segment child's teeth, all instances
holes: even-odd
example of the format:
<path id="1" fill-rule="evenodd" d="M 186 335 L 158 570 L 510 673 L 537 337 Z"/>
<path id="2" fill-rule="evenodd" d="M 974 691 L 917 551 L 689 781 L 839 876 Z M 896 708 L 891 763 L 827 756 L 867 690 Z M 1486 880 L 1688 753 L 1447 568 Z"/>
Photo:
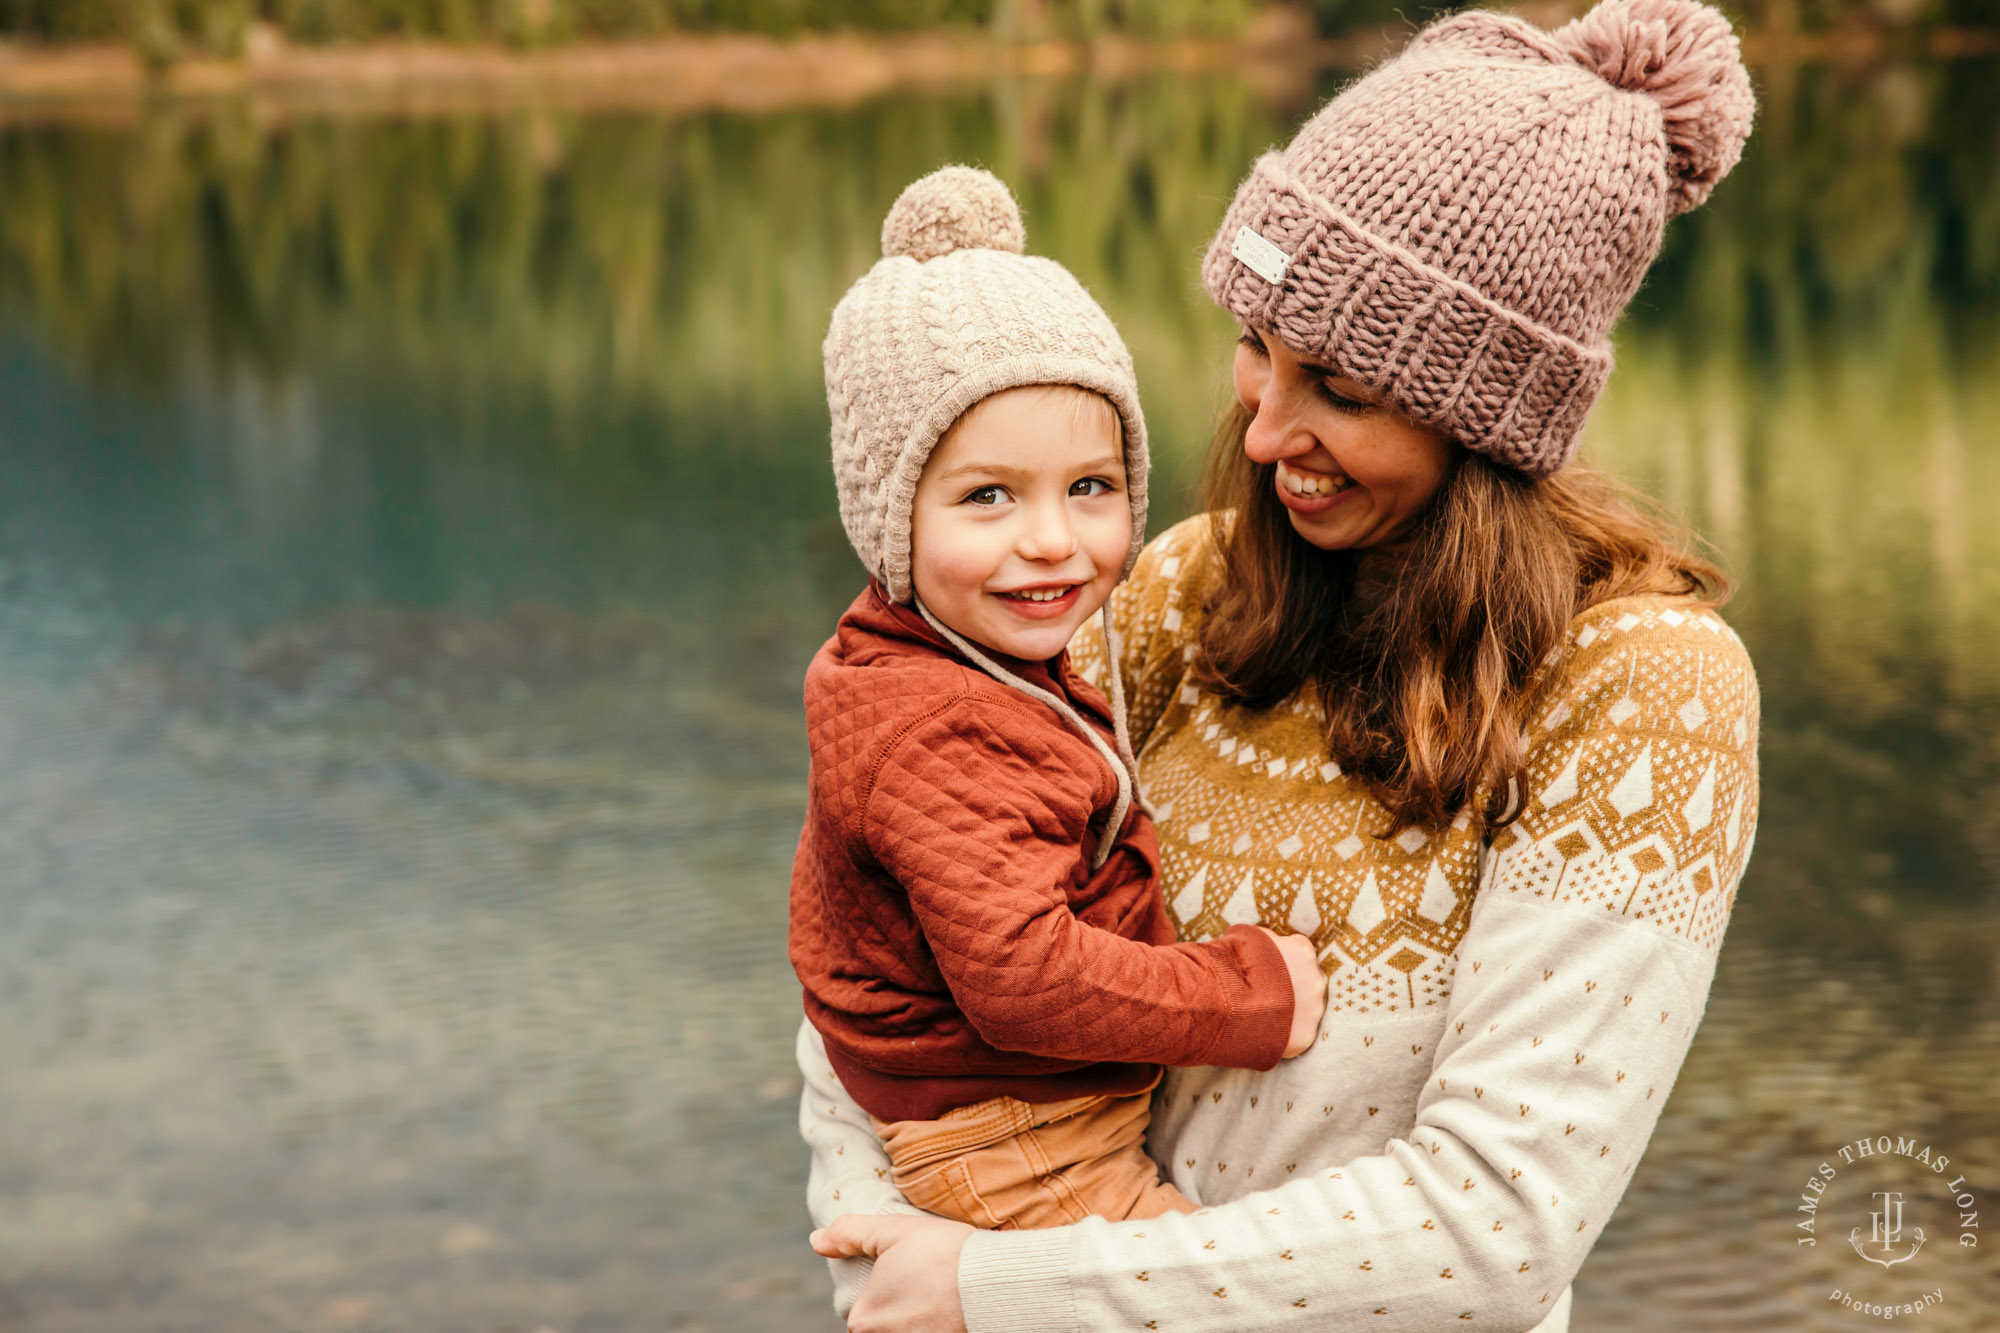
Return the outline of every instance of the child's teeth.
<path id="1" fill-rule="evenodd" d="M 1068 593 L 1068 588 L 1043 590 L 1026 590 L 1012 594 L 1017 597 L 1038 602 L 1046 602 L 1056 600 Z"/>

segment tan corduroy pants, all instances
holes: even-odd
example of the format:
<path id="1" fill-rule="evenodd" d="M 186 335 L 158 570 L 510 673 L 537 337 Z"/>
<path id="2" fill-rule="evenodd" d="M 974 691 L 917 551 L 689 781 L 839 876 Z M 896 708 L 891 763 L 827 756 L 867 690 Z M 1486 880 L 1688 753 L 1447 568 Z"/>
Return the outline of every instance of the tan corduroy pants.
<path id="1" fill-rule="evenodd" d="M 891 1159 L 891 1179 L 910 1201 L 925 1211 L 985 1229 L 1035 1229 L 1070 1224 L 1091 1215 L 1117 1220 L 1155 1217 L 1168 1212 L 1194 1212 L 1197 1207 L 1173 1186 L 1164 1182 L 1141 1145 L 1150 1119 L 1150 1090 L 1124 1095 L 1097 1095 L 1038 1105 L 1003 1096 L 950 1110 L 937 1120 L 874 1122 Z"/>

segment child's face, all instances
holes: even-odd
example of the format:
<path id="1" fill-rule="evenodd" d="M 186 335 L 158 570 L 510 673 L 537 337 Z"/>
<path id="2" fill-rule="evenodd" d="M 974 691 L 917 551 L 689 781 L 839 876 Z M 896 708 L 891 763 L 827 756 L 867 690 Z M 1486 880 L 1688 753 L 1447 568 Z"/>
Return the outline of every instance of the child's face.
<path id="1" fill-rule="evenodd" d="M 939 620 L 980 645 L 1017 658 L 1041 661 L 1062 651 L 1077 628 L 1103 605 L 1121 574 L 1131 538 L 1131 514 L 1115 409 L 1102 397 L 1072 388 L 1035 386 L 1004 391 L 975 404 L 939 441 L 919 480 L 912 513 L 912 573 L 916 593 Z"/>

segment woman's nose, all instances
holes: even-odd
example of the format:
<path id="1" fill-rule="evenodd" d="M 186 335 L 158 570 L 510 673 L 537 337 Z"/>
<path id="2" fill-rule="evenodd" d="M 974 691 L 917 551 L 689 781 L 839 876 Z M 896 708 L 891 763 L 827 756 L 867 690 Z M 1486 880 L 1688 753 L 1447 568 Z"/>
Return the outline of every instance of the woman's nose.
<path id="1" fill-rule="evenodd" d="M 1244 445 L 1247 456 L 1255 463 L 1267 464 L 1305 454 L 1316 446 L 1318 440 L 1301 425 L 1298 414 L 1292 410 L 1284 395 L 1275 393 L 1267 386 L 1254 406 L 1252 419 L 1246 431 Z"/>

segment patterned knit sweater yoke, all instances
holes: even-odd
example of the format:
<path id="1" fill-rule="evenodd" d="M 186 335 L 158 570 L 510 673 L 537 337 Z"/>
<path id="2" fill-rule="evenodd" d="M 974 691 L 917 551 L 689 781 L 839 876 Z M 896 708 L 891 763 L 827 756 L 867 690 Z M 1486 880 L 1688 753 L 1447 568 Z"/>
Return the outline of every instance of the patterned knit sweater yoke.
<path id="1" fill-rule="evenodd" d="M 1180 939 L 1205 939 L 1246 921 L 1311 934 L 1329 978 L 1329 1005 L 1316 1046 L 1268 1073 L 1214 1068 L 1170 1069 L 1157 1094 L 1149 1149 L 1203 1212 L 1136 1225 L 1094 1221 L 1042 1233 L 979 1233 L 964 1250 L 960 1280 L 970 1331 L 1103 1328 L 1432 1330 L 1465 1319 L 1489 1329 L 1567 1329 L 1568 1284 L 1617 1204 L 1648 1141 L 1697 1027 L 1756 822 L 1758 689 L 1741 642 L 1713 612 L 1663 597 L 1622 598 L 1582 613 L 1546 667 L 1548 687 L 1527 729 L 1529 803 L 1521 819 L 1492 837 L 1467 814 L 1444 829 L 1386 838 L 1388 812 L 1324 754 L 1311 692 L 1265 711 L 1229 708 L 1186 678 L 1215 561 L 1207 517 L 1184 522 L 1151 543 L 1113 605 L 1144 795 L 1156 818 L 1167 904 Z M 816 1218 L 908 1207 L 866 1180 L 881 1151 L 804 1033 L 802 1126 L 815 1155 L 809 1202 Z M 1071 653 L 1086 677 L 1104 679 L 1103 638 L 1080 636 Z M 837 1301 L 852 1298 L 862 1271 L 836 1265 Z"/>

